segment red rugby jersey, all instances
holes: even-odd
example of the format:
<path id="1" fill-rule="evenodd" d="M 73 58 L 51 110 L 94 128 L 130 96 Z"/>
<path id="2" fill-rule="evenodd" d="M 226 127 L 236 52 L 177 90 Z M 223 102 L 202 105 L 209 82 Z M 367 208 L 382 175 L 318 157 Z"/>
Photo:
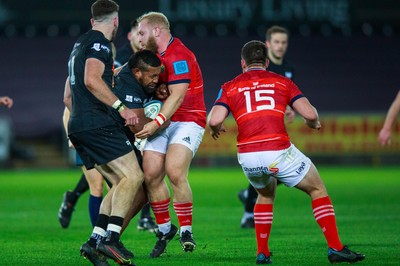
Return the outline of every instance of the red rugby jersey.
<path id="1" fill-rule="evenodd" d="M 290 147 L 290 140 L 285 127 L 284 120 L 284 116 L 287 105 L 291 105 L 295 100 L 303 96 L 301 92 L 295 84 L 289 79 L 263 69 L 252 69 L 236 77 L 222 86 L 220 95 L 214 104 L 226 106 L 236 121 L 238 127 L 237 146 L 239 152 L 248 152 L 274 150 L 281 150 Z"/>
<path id="2" fill-rule="evenodd" d="M 172 38 L 166 50 L 160 54 L 162 61 L 162 72 L 160 75 L 160 81 L 169 84 L 167 85 L 183 83 L 190 83 L 184 99 L 181 105 L 171 118 L 171 121 L 188 122 L 194 122 L 204 128 L 206 124 L 206 109 L 203 91 L 203 80 L 201 70 L 194 54 L 177 38 Z"/>

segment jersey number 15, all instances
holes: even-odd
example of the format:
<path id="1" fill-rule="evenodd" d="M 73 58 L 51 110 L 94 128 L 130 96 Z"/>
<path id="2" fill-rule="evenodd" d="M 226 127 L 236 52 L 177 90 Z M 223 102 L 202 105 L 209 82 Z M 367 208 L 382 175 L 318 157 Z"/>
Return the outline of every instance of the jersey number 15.
<path id="1" fill-rule="evenodd" d="M 249 91 L 245 91 L 244 93 L 246 101 L 246 107 L 247 113 L 249 113 L 253 111 L 264 110 L 270 110 L 275 108 L 275 101 L 273 97 L 267 95 L 269 95 L 274 94 L 274 90 L 258 90 L 251 92 Z M 254 102 L 252 102 L 251 97 L 252 92 L 254 94 Z"/>

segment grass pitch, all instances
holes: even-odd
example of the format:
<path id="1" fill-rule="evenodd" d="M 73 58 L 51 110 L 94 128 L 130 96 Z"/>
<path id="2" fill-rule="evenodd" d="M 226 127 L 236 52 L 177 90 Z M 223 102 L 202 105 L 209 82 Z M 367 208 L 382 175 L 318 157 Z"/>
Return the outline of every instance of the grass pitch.
<path id="1" fill-rule="evenodd" d="M 92 265 L 79 256 L 79 248 L 88 238 L 92 230 L 87 209 L 88 192 L 79 199 L 69 229 L 62 229 L 58 222 L 57 214 L 64 192 L 74 187 L 81 173 L 77 168 L 70 170 L 38 171 L 27 170 L 15 171 L 0 171 L 0 226 L 1 230 L 0 245 L 0 265 Z M 198 244 L 194 253 L 183 253 L 178 240 L 169 242 L 166 255 L 152 260 L 148 256 L 157 238 L 151 233 L 136 231 L 137 218 L 134 218 L 122 237 L 125 246 L 135 252 L 134 262 L 138 265 L 255 265 L 256 246 L 254 230 L 239 228 L 243 208 L 237 197 L 238 191 L 248 185 L 239 167 L 228 169 L 192 169 L 189 176 L 194 196 L 194 236 Z M 366 254 L 366 259 L 359 265 L 399 265 L 400 255 L 400 167 L 332 167 L 319 167 L 320 173 L 324 180 L 334 205 L 341 241 L 352 249 Z M 279 186 L 274 209 L 274 220 L 270 241 L 273 265 L 329 265 L 325 240 L 313 217 L 309 198 L 303 192 Z M 173 223 L 178 224 L 175 214 L 171 213 Z M 110 265 L 117 265 L 111 261 Z"/>

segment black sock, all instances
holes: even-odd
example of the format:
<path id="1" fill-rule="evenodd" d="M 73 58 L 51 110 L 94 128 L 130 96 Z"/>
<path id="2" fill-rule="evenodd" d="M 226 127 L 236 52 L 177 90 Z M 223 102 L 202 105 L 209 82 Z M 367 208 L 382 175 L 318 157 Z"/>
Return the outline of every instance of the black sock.
<path id="1" fill-rule="evenodd" d="M 97 221 L 95 226 L 98 227 L 102 228 L 105 232 L 106 231 L 108 222 L 109 220 L 109 216 L 104 214 L 99 214 Z M 95 248 L 96 246 L 104 237 L 98 234 L 94 233 L 93 232 L 89 240 L 89 245 Z"/>
<path id="2" fill-rule="evenodd" d="M 117 216 L 110 216 L 110 218 L 108 224 L 111 224 L 122 227 L 124 220 L 124 218 Z M 106 241 L 114 242 L 119 241 L 119 239 L 120 233 L 118 232 L 111 231 L 107 231 L 107 239 Z"/>
<path id="3" fill-rule="evenodd" d="M 247 188 L 248 194 L 245 203 L 245 211 L 248 212 L 252 213 L 254 210 L 255 203 L 257 198 L 257 193 L 253 186 L 251 185 L 249 185 L 248 190 Z"/>
<path id="4" fill-rule="evenodd" d="M 141 219 L 145 218 L 149 218 L 151 216 L 150 213 L 150 205 L 151 204 L 147 203 L 142 207 L 140 217 Z"/>
<path id="5" fill-rule="evenodd" d="M 81 177 L 73 191 L 74 194 L 78 197 L 89 189 L 89 185 L 86 179 L 84 174 L 82 174 Z"/>

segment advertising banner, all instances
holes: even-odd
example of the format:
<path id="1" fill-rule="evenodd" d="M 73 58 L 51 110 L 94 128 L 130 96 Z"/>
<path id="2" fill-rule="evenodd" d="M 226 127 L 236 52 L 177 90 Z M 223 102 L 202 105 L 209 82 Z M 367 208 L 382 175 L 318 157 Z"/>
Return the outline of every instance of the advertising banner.
<path id="1" fill-rule="evenodd" d="M 318 131 L 308 128 L 300 117 L 297 117 L 293 123 L 287 124 L 287 129 L 292 142 L 302 151 L 309 156 L 316 155 L 364 155 L 370 156 L 381 155 L 400 155 L 400 124 L 396 123 L 392 132 L 392 140 L 390 146 L 382 147 L 377 139 L 380 130 L 383 124 L 384 119 L 384 115 L 372 114 L 363 115 L 355 114 L 324 114 L 320 115 L 322 127 L 320 131 Z M 217 141 L 213 140 L 208 129 L 205 134 L 203 141 L 196 156 L 201 157 L 211 156 L 216 157 L 236 156 L 237 152 L 236 145 L 236 140 L 237 130 L 235 122 L 232 117 L 229 117 L 224 124 L 226 130 Z"/>

